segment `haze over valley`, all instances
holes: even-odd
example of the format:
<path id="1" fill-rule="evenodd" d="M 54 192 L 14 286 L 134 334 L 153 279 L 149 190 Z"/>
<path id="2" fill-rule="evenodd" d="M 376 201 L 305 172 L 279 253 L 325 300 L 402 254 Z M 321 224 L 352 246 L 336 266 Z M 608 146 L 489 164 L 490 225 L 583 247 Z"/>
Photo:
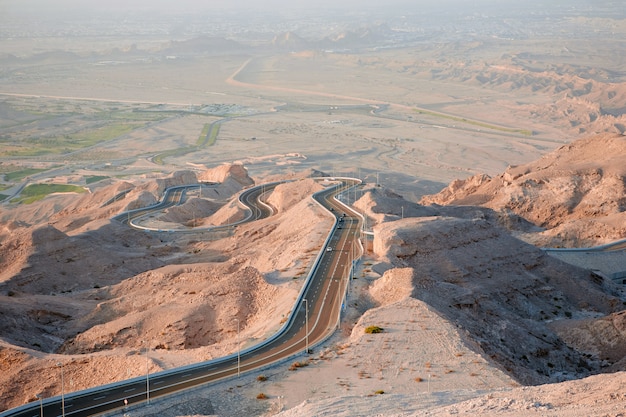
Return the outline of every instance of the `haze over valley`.
<path id="1" fill-rule="evenodd" d="M 0 3 L 0 365 L 0 411 L 51 397 L 236 353 L 273 335 L 286 320 L 337 218 L 310 197 L 346 176 L 364 181 L 339 198 L 363 218 L 362 253 L 349 284 L 338 330 L 310 354 L 150 403 L 119 409 L 119 415 L 361 415 L 552 415 L 557 416 L 622 415 L 626 401 L 625 249 L 626 229 L 626 12 L 619 1 L 477 1 L 303 2 L 194 1 L 120 2 L 13 0 Z M 205 229 L 243 221 L 247 212 L 236 198 L 251 186 L 287 180 L 263 194 L 274 215 L 213 233 Z M 201 183 L 175 204 L 133 222 L 152 233 L 129 227 L 132 212 L 163 200 L 166 188 Z M 365 332 L 379 325 L 382 334 Z"/>

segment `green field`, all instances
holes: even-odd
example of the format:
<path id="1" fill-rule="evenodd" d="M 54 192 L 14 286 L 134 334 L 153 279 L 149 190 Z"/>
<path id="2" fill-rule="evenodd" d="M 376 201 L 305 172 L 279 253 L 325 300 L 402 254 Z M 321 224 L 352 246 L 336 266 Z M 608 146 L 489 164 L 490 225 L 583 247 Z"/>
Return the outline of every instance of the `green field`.
<path id="1" fill-rule="evenodd" d="M 220 129 L 220 124 L 206 123 L 203 128 L 197 141 L 195 146 L 190 146 L 174 149 L 167 150 L 160 153 L 153 157 L 153 162 L 162 166 L 165 162 L 164 159 L 170 157 L 179 157 L 189 153 L 194 152 L 201 148 L 215 145 Z"/>
<path id="2" fill-rule="evenodd" d="M 188 147 L 172 149 L 164 151 L 160 153 L 153 158 L 153 162 L 159 165 L 164 165 L 164 159 L 168 157 L 179 157 L 189 153 L 194 152 L 198 150 L 198 146 L 188 146 Z"/>
<path id="3" fill-rule="evenodd" d="M 18 181 L 23 179 L 31 175 L 33 175 L 45 171 L 49 169 L 38 169 L 30 168 L 9 172 L 4 175 L 5 181 Z"/>
<path id="4" fill-rule="evenodd" d="M 0 191 L 3 191 L 9 188 L 10 188 L 10 186 L 2 184 L 1 186 L 0 184 Z M 4 200 L 9 197 L 7 195 L 3 194 L 0 193 L 0 202 Z"/>
<path id="5" fill-rule="evenodd" d="M 212 146 L 214 145 L 217 139 L 219 132 L 220 128 L 219 124 L 208 123 L 205 124 L 201 133 L 198 139 L 197 144 L 199 147 Z"/>
<path id="6" fill-rule="evenodd" d="M 108 176 L 88 176 L 86 177 L 85 178 L 86 184 L 91 184 L 111 177 Z"/>
<path id="7" fill-rule="evenodd" d="M 110 111 L 105 110 L 97 114 L 100 119 L 111 120 L 119 120 L 129 122 L 129 121 L 140 122 L 146 122 L 159 121 L 171 116 L 171 115 L 160 112 L 138 110 L 136 109 L 131 111 L 125 110 L 116 110 L 114 109 Z"/>
<path id="8" fill-rule="evenodd" d="M 65 154 L 99 144 L 116 138 L 130 132 L 144 124 L 132 123 L 123 123 L 119 122 L 92 129 L 70 134 L 45 137 L 31 137 L 6 147 L 4 151 L 0 151 L 0 156 L 18 157 L 29 156 L 34 156 L 54 154 Z"/>
<path id="9" fill-rule="evenodd" d="M 41 200 L 51 193 L 65 193 L 69 192 L 78 193 L 83 193 L 87 191 L 84 188 L 79 186 L 63 184 L 31 184 L 24 188 L 19 197 L 11 200 L 12 203 L 16 203 L 29 204 Z"/>
<path id="10" fill-rule="evenodd" d="M 521 129 L 509 128 L 478 121 L 436 112 L 421 109 L 417 109 L 416 113 L 426 115 L 458 122 L 493 130 L 509 133 L 520 134 L 527 136 L 532 136 L 532 131 L 525 129 Z"/>

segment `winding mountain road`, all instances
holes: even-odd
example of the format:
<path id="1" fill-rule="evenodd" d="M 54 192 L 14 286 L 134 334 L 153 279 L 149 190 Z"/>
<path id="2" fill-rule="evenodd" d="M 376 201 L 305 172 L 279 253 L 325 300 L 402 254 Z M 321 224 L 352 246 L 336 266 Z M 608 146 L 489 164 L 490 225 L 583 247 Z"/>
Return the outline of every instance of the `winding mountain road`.
<path id="1" fill-rule="evenodd" d="M 161 372 L 65 395 L 47 399 L 41 403 L 35 402 L 1 413 L 0 417 L 38 417 L 42 411 L 44 416 L 74 416 L 79 417 L 96 415 L 141 402 L 203 384 L 234 376 L 307 353 L 310 349 L 330 336 L 338 325 L 352 265 L 360 250 L 357 244 L 361 227 L 361 219 L 359 215 L 338 201 L 335 196 L 348 188 L 360 184 L 358 179 L 341 179 L 339 185 L 329 187 L 312 197 L 335 216 L 335 223 L 302 291 L 296 302 L 288 320 L 278 332 L 268 340 L 238 353 L 219 359 Z M 252 220 L 267 217 L 274 211 L 269 206 L 259 201 L 260 196 L 270 189 L 270 185 L 255 187 L 244 192 L 240 198 L 250 208 L 251 214 L 247 219 Z M 161 208 L 179 201 L 181 189 L 177 189 L 165 199 Z M 118 220 L 123 221 L 125 214 Z"/>

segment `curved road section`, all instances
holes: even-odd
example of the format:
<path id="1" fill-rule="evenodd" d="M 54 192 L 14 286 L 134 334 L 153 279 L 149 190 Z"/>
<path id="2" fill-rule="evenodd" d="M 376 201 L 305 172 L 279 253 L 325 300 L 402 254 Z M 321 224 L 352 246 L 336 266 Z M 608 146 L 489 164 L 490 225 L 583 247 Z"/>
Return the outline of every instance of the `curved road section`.
<path id="1" fill-rule="evenodd" d="M 243 219 L 237 222 L 225 225 L 205 227 L 184 228 L 170 229 L 155 228 L 139 225 L 141 219 L 154 213 L 160 212 L 170 207 L 184 203 L 187 190 L 196 189 L 201 189 L 206 185 L 213 186 L 218 183 L 209 183 L 185 185 L 170 187 L 165 190 L 162 201 L 150 206 L 127 211 L 113 217 L 113 219 L 134 228 L 147 231 L 166 232 L 198 232 L 215 231 L 231 229 L 236 225 L 268 217 L 274 214 L 272 207 L 262 201 L 263 194 L 273 190 L 276 186 L 287 181 L 280 181 L 249 188 L 240 193 L 239 198 L 239 203 L 248 211 L 248 215 Z"/>
<path id="2" fill-rule="evenodd" d="M 309 352 L 311 348 L 327 339 L 337 327 L 353 263 L 360 253 L 358 242 L 361 226 L 361 217 L 334 197 L 351 187 L 361 183 L 357 179 L 341 179 L 339 184 L 315 194 L 313 198 L 335 216 L 335 223 L 287 321 L 279 331 L 269 339 L 257 345 L 226 357 L 115 383 L 44 400 L 42 403 L 35 402 L 1 413 L 0 417 L 38 417 L 42 411 L 44 416 L 70 416 L 79 417 L 95 415 L 122 408 L 125 404 L 133 405 L 189 388 L 234 376 Z M 251 204 L 249 219 L 265 217 L 272 212 L 270 207 L 259 202 L 259 196 L 268 190 L 267 186 L 259 186 L 249 193 L 244 201 Z"/>

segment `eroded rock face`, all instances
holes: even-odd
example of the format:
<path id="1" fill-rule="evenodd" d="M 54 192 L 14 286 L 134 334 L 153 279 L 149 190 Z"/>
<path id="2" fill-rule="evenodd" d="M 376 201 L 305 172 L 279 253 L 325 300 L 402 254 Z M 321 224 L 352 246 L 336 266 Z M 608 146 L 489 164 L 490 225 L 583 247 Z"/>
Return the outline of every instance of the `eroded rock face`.
<path id="1" fill-rule="evenodd" d="M 156 192 L 160 195 L 162 195 L 166 188 L 182 185 L 198 183 L 198 179 L 195 172 L 191 171 L 177 171 L 167 178 L 159 179 L 155 180 L 157 187 Z"/>
<path id="2" fill-rule="evenodd" d="M 88 314 L 75 320 L 73 327 L 80 331 L 61 346 L 58 352 L 66 354 L 80 354 L 120 348 L 141 348 L 144 336 L 148 335 L 153 339 L 152 348 L 172 350 L 192 349 L 216 343 L 232 332 L 235 325 L 233 317 L 241 317 L 241 325 L 246 326 L 250 317 L 254 317 L 271 298 L 277 296 L 280 290 L 266 282 L 257 269 L 243 265 L 236 265 L 210 264 L 173 265 L 146 272 L 113 286 L 107 291 L 106 299 L 102 301 Z"/>
<path id="3" fill-rule="evenodd" d="M 198 181 L 211 182 L 224 183 L 226 180 L 231 179 L 237 182 L 243 186 L 247 186 L 251 185 L 255 182 L 249 177 L 247 169 L 241 164 L 226 164 L 204 171 L 198 174 Z"/>
<path id="4" fill-rule="evenodd" d="M 369 292 L 374 301 L 381 305 L 388 305 L 411 297 L 414 291 L 413 276 L 415 271 L 411 268 L 393 268 L 384 272 L 382 277 L 377 280 L 371 287 Z"/>
<path id="5" fill-rule="evenodd" d="M 142 191 L 137 195 L 136 195 L 133 201 L 128 204 L 125 210 L 132 210 L 149 206 L 157 203 L 158 201 L 157 197 L 152 193 L 148 191 Z"/>
<path id="6" fill-rule="evenodd" d="M 296 181 L 284 183 L 277 186 L 268 199 L 268 203 L 279 210 L 281 213 L 288 210 L 301 201 L 316 192 L 320 191 L 324 188 L 312 179 L 304 179 Z"/>
<path id="7" fill-rule="evenodd" d="M 407 219 L 386 223 L 375 228 L 374 250 L 380 259 L 398 267 L 412 270 L 414 290 L 412 296 L 426 302 L 466 331 L 473 343 L 522 383 L 533 384 L 576 378 L 600 371 L 605 366 L 599 357 L 589 357 L 586 352 L 569 345 L 547 326 L 550 322 L 593 314 L 606 314 L 624 309 L 617 289 L 612 282 L 598 281 L 587 271 L 560 262 L 546 255 L 540 250 L 515 238 L 491 220 L 478 218 L 460 218 L 431 217 L 427 218 Z M 403 279 L 399 286 L 406 286 Z"/>
<path id="8" fill-rule="evenodd" d="M 603 134 L 584 139 L 565 145 L 536 161 L 522 166 L 509 167 L 503 174 L 492 178 L 480 174 L 463 180 L 456 180 L 440 193 L 422 198 L 421 203 L 426 204 L 459 205 L 480 205 L 497 211 L 512 212 L 540 227 L 547 229 L 542 235 L 535 237 L 536 243 L 545 246 L 586 246 L 601 244 L 626 237 L 626 137 L 621 135 Z"/>
<path id="9" fill-rule="evenodd" d="M 625 369 L 626 363 L 626 310 L 598 318 L 581 319 L 579 320 L 557 321 L 550 325 L 564 341 L 570 345 L 575 347 L 581 351 L 595 356 L 604 361 L 604 365 L 611 370 L 616 371 Z"/>

